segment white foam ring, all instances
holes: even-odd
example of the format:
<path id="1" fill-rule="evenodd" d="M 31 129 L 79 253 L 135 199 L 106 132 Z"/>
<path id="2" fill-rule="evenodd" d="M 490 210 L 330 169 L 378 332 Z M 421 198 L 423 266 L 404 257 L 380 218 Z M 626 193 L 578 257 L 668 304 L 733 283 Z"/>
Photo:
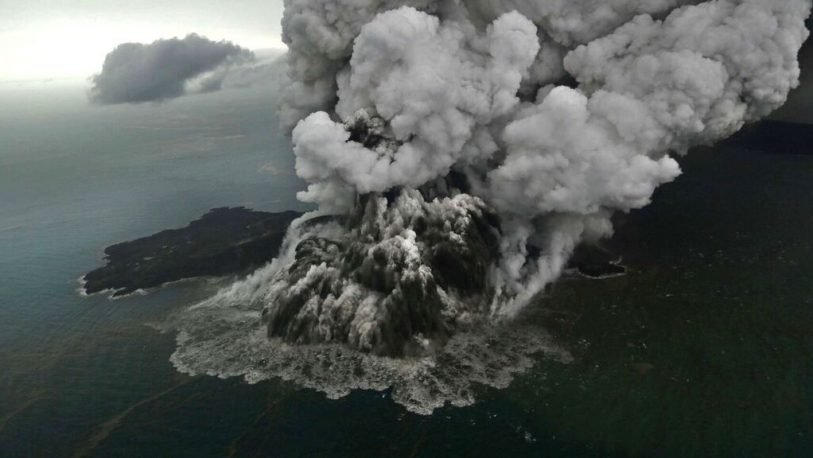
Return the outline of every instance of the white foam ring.
<path id="1" fill-rule="evenodd" d="M 427 415 L 448 403 L 454 406 L 468 406 L 475 402 L 474 389 L 477 384 L 500 389 L 506 388 L 516 376 L 531 368 L 539 357 L 547 357 L 565 363 L 572 361 L 571 355 L 553 342 L 551 336 L 542 329 L 516 322 L 455 335 L 445 346 L 429 356 L 402 359 L 375 356 L 359 352 L 339 344 L 293 345 L 267 337 L 267 330 L 260 319 L 261 306 L 242 305 L 220 300 L 216 297 L 183 311 L 171 321 L 170 327 L 177 330 L 177 349 L 169 359 L 178 371 L 192 375 L 204 374 L 221 378 L 242 377 L 250 384 L 276 377 L 321 392 L 332 400 L 347 396 L 352 390 L 391 391 L 392 399 L 414 413 Z"/>

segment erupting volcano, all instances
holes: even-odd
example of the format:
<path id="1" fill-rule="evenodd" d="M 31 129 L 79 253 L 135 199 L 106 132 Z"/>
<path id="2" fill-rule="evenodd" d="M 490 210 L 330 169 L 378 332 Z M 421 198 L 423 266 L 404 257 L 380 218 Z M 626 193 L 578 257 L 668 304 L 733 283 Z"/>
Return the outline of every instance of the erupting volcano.
<path id="1" fill-rule="evenodd" d="M 288 46 L 288 80 L 281 118 L 291 130 L 297 174 L 309 184 L 298 198 L 318 207 L 292 224 L 277 260 L 178 317 L 179 346 L 172 360 L 183 372 L 246 376 L 251 381 L 277 375 L 338 396 L 353 388 L 395 389 L 393 396 L 413 410 L 425 412 L 446 402 L 471 403 L 470 382 L 503 386 L 531 362 L 528 355 L 544 350 L 568 359 L 541 331 L 525 330 L 511 319 L 561 274 L 576 246 L 612 236 L 611 215 L 647 206 L 656 188 L 682 173 L 674 156 L 686 154 L 693 146 L 714 144 L 780 107 L 799 80 L 798 52 L 809 34 L 804 24 L 812 6 L 810 0 L 447 0 L 286 0 L 283 37 Z"/>

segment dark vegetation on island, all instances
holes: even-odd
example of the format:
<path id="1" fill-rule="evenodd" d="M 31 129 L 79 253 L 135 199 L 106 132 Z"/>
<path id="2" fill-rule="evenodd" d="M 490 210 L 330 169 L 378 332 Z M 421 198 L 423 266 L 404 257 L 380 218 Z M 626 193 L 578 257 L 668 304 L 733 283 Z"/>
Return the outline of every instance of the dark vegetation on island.
<path id="1" fill-rule="evenodd" d="M 106 290 L 115 290 L 114 297 L 184 279 L 209 276 L 221 276 L 245 273 L 270 261 L 277 255 L 288 225 L 302 213 L 291 211 L 275 213 L 255 211 L 241 207 L 231 208 L 216 208 L 184 228 L 168 230 L 146 237 L 113 245 L 105 249 L 106 265 L 87 274 L 84 278 L 86 293 L 91 294 Z M 721 144 L 772 154 L 808 154 L 813 143 L 813 128 L 806 124 L 767 120 L 747 127 Z M 589 278 L 605 278 L 624 274 L 626 269 L 619 261 L 619 255 L 598 246 L 586 245 L 577 249 L 569 263 L 570 268 Z M 438 267 L 449 272 L 445 281 L 458 282 L 458 278 L 480 278 L 459 265 L 464 259 L 445 255 L 442 246 L 435 249 Z M 297 248 L 298 256 L 303 256 L 310 248 L 303 246 Z"/>
<path id="2" fill-rule="evenodd" d="M 739 132 L 722 144 L 770 154 L 810 154 L 813 143 L 813 125 L 800 123 L 770 120 L 766 120 L 755 124 L 746 126 Z"/>
<path id="3" fill-rule="evenodd" d="M 302 214 L 294 211 L 271 213 L 255 211 L 240 207 L 214 209 L 184 228 L 165 230 L 147 237 L 110 246 L 105 249 L 106 265 L 84 275 L 85 291 L 89 294 L 114 289 L 114 296 L 126 295 L 141 289 L 151 288 L 182 279 L 210 276 L 222 276 L 247 272 L 268 262 L 277 255 L 283 238 L 290 223 Z"/>

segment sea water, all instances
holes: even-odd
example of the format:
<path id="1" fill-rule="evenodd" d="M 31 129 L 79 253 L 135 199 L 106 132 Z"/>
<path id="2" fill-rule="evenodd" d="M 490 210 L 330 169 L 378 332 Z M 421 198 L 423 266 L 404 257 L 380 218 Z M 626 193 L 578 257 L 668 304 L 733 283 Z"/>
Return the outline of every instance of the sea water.
<path id="1" fill-rule="evenodd" d="M 81 297 L 77 278 L 100 264 L 104 246 L 189 223 L 213 207 L 241 205 L 260 210 L 304 209 L 293 196 L 303 186 L 293 172 L 293 159 L 287 138 L 278 131 L 275 106 L 277 91 L 272 86 L 187 98 L 162 105 L 90 107 L 82 85 L 51 84 L 0 88 L 0 369 L 0 451 L 0 456 L 39 454 L 52 449 L 59 457 L 90 432 L 97 415 L 116 405 L 116 391 L 119 402 L 129 402 L 133 374 L 139 372 L 145 359 L 167 365 L 167 348 L 163 354 L 136 349 L 109 362 L 110 354 L 99 355 L 105 362 L 92 359 L 93 348 L 127 348 L 127 331 L 145 332 L 144 323 L 161 319 L 170 310 L 204 295 L 206 284 L 181 285 L 149 296 L 110 301 L 105 296 Z M 17 423 L 34 412 L 34 423 Z"/>
<path id="2" fill-rule="evenodd" d="M 77 293 L 77 277 L 100 265 L 104 246 L 185 224 L 216 206 L 241 205 L 261 210 L 306 209 L 294 199 L 302 184 L 294 175 L 290 142 L 276 127 L 276 90 L 266 87 L 189 97 L 158 105 L 89 107 L 82 85 L 0 86 L 0 456 L 575 456 L 650 455 L 808 456 L 813 444 L 813 238 L 813 155 L 725 149 L 697 151 L 681 162 L 686 175 L 659 190 L 651 207 L 618 218 L 618 235 L 611 243 L 630 270 L 627 276 L 598 281 L 566 276 L 520 318 L 551 332 L 575 356 L 571 363 L 543 359 L 504 390 L 482 388 L 473 407 L 442 407 L 429 416 L 408 413 L 385 393 L 360 390 L 338 400 L 274 379 L 251 385 L 239 379 L 182 376 L 169 363 L 176 337 L 151 326 L 211 294 L 228 280 L 183 283 L 113 301 L 103 295 L 84 297 Z"/>

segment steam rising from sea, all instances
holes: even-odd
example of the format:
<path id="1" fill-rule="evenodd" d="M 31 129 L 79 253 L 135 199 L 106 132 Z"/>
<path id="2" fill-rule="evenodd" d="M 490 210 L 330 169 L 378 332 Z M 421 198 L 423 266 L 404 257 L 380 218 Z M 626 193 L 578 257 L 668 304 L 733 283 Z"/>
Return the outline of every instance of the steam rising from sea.
<path id="1" fill-rule="evenodd" d="M 546 352 L 567 362 L 567 352 L 557 348 L 541 330 L 524 328 L 515 317 L 530 301 L 559 276 L 575 247 L 612 235 L 611 214 L 647 206 L 655 189 L 681 174 L 673 155 L 722 139 L 780 107 L 799 80 L 798 50 L 809 34 L 803 24 L 811 10 L 811 0 L 682 0 L 414 1 L 287 0 L 283 23 L 290 79 L 282 109 L 284 122 L 292 128 L 297 174 L 310 184 L 298 197 L 320 209 L 298 220 L 289 232 L 279 259 L 181 315 L 176 324 L 180 331 L 173 363 L 183 372 L 245 377 L 249 381 L 278 376 L 338 397 L 355 388 L 382 390 L 393 386 L 393 399 L 422 414 L 448 401 L 460 406 L 472 402 L 471 383 L 501 387 L 533 363 L 532 354 Z"/>

